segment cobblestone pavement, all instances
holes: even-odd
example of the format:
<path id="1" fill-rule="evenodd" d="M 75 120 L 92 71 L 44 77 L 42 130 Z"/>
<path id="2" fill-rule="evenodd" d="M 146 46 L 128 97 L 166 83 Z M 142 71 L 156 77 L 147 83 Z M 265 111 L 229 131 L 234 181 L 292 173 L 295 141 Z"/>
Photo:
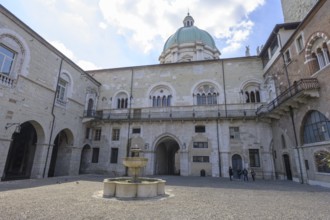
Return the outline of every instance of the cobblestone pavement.
<path id="1" fill-rule="evenodd" d="M 182 220 L 189 219 L 330 219 L 330 189 L 314 186 L 305 185 L 288 181 L 276 181 L 256 180 L 255 182 L 231 181 L 225 178 L 157 176 L 166 180 L 166 191 L 169 196 L 160 198 L 145 200 L 122 200 L 101 198 L 103 186 L 102 181 L 106 176 L 85 175 L 83 176 L 53 178 L 43 179 L 0 182 L 0 219 L 103 219 L 154 219 L 178 219 Z"/>

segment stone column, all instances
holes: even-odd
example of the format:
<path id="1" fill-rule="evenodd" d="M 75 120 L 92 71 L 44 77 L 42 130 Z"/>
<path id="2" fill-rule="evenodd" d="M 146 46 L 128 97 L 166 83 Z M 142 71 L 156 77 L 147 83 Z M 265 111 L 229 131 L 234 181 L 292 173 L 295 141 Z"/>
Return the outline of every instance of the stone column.
<path id="1" fill-rule="evenodd" d="M 229 156 L 230 153 L 228 152 L 222 152 L 220 153 L 221 163 L 221 167 L 222 177 L 229 177 L 229 172 L 228 174 L 229 167 L 231 163 Z"/>
<path id="2" fill-rule="evenodd" d="M 189 174 L 189 157 L 188 150 L 186 149 L 184 149 L 180 151 L 180 175 L 183 176 L 188 176 Z"/>
<path id="3" fill-rule="evenodd" d="M 0 139 L 0 177 L 3 177 L 4 175 L 4 171 L 7 159 L 10 146 L 12 140 L 10 139 Z"/>
<path id="4" fill-rule="evenodd" d="M 48 144 L 42 143 L 37 143 L 35 152 L 33 164 L 30 177 L 33 178 L 43 178 L 43 175 L 46 161 L 48 148 Z M 51 156 L 52 146 L 51 144 L 49 151 L 48 160 L 48 165 L 52 157 Z M 47 177 L 48 171 L 48 169 L 46 169 L 45 172 L 45 177 Z"/>
<path id="5" fill-rule="evenodd" d="M 80 164 L 82 148 L 72 146 L 71 149 L 71 157 L 70 162 L 69 175 L 79 175 Z"/>

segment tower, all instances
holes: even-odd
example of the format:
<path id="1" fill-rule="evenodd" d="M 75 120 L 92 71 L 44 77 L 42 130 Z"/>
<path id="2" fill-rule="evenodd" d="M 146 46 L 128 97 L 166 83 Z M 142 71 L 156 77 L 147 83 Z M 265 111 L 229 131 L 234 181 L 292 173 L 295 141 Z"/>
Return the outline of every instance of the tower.
<path id="1" fill-rule="evenodd" d="M 282 5 L 282 9 L 284 18 L 284 23 L 293 22 L 304 20 L 303 19 L 318 0 L 281 0 Z"/>

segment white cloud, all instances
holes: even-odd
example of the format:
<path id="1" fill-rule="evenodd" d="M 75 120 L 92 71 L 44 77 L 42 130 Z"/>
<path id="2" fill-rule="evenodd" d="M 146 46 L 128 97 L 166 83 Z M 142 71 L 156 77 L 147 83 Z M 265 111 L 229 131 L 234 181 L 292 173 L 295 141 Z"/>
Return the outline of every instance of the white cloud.
<path id="1" fill-rule="evenodd" d="M 57 49 L 70 59 L 72 60 L 75 59 L 73 52 L 69 49 L 62 43 L 58 41 L 50 41 L 51 44 Z"/>
<path id="2" fill-rule="evenodd" d="M 239 0 L 228 1 L 208 0 L 158 0 L 160 1 L 148 0 L 133 1 L 129 0 L 99 0 L 99 6 L 104 18 L 108 24 L 117 28 L 119 34 L 123 35 L 128 41 L 131 47 L 137 48 L 146 53 L 154 49 L 159 50 L 167 38 L 172 34 L 182 25 L 182 21 L 186 14 L 189 8 L 190 13 L 194 17 L 196 26 L 207 31 L 212 35 L 229 43 L 227 46 L 233 49 L 238 49 L 243 41 L 250 35 L 253 24 L 249 18 L 248 15 L 258 7 L 264 4 L 266 0 L 247 0 L 243 1 Z M 161 42 L 156 42 L 156 39 L 161 39 Z"/>
<path id="3" fill-rule="evenodd" d="M 73 61 L 84 70 L 92 70 L 99 69 L 101 68 L 97 66 L 93 63 L 89 61 L 81 60 L 76 57 L 75 56 L 73 52 L 69 49 L 62 43 L 57 41 L 50 41 L 50 42 L 55 48 L 61 52 L 71 60 Z"/>
<path id="4" fill-rule="evenodd" d="M 78 60 L 77 62 L 78 66 L 79 66 L 84 70 L 92 70 L 101 69 L 101 67 L 97 66 L 93 63 L 89 61 L 82 60 Z"/>
<path id="5" fill-rule="evenodd" d="M 107 24 L 103 22 L 101 22 L 100 21 L 99 26 L 101 29 L 106 29 L 107 28 Z"/>

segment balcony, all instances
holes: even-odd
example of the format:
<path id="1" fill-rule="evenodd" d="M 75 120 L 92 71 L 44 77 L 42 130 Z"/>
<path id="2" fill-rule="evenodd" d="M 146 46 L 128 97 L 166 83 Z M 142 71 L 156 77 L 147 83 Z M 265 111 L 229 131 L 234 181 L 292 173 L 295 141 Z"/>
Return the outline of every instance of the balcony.
<path id="1" fill-rule="evenodd" d="M 231 104 L 229 105 L 195 106 L 180 106 L 161 108 L 151 108 L 131 109 L 130 114 L 128 109 L 112 109 L 97 111 L 84 112 L 84 117 L 92 117 L 95 119 L 110 121 L 172 121 L 203 120 L 226 119 L 253 119 L 257 117 L 256 112 L 257 108 L 261 104 Z"/>
<path id="2" fill-rule="evenodd" d="M 279 119 L 281 115 L 288 114 L 290 105 L 293 108 L 298 108 L 300 104 L 306 103 L 308 98 L 315 98 L 319 97 L 319 90 L 320 86 L 318 80 L 315 78 L 308 78 L 306 79 L 302 79 L 295 83 L 286 90 L 276 98 L 268 104 L 260 106 L 257 110 L 257 115 L 260 116 L 271 117 L 269 118 Z"/>
<path id="3" fill-rule="evenodd" d="M 15 80 L 11 78 L 7 75 L 3 73 L 0 73 L 0 84 L 6 87 L 13 88 L 14 86 Z"/>

